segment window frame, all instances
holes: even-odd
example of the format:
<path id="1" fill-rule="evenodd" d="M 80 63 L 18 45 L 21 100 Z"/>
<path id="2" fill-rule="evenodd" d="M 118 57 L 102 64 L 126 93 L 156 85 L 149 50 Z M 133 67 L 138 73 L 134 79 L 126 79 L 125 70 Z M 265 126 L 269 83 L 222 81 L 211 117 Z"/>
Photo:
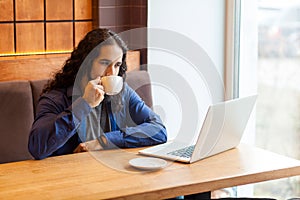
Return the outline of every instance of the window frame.
<path id="1" fill-rule="evenodd" d="M 233 0 L 231 1 L 226 1 L 226 20 L 225 25 L 226 23 L 225 34 L 225 75 L 225 100 L 227 100 L 239 97 L 239 80 L 240 58 L 240 24 L 241 16 L 240 18 L 241 12 L 241 0 Z"/>

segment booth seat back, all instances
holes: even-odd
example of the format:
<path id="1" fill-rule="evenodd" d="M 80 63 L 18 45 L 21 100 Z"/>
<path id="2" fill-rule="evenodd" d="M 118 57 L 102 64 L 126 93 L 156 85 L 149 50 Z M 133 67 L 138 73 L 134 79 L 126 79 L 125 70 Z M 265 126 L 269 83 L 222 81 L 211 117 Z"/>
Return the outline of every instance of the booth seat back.
<path id="1" fill-rule="evenodd" d="M 31 157 L 27 149 L 28 137 L 31 127 L 31 125 L 34 119 L 33 106 L 32 94 L 30 84 L 28 81 L 13 81 L 9 82 L 0 82 L 0 113 L 0 133 L 1 137 L 0 142 L 0 163 L 31 159 Z"/>
<path id="2" fill-rule="evenodd" d="M 27 147 L 28 145 L 28 139 L 31 127 L 34 120 L 35 112 L 39 97 L 43 88 L 47 81 L 48 80 L 36 80 L 34 81 L 18 81 L 0 82 L 0 137 L 1 135 L 0 144 L 0 163 L 2 163 L 32 159 Z M 133 71 L 127 73 L 126 83 L 136 91 L 149 107 L 152 107 L 152 96 L 150 79 L 149 74 L 145 71 Z"/>

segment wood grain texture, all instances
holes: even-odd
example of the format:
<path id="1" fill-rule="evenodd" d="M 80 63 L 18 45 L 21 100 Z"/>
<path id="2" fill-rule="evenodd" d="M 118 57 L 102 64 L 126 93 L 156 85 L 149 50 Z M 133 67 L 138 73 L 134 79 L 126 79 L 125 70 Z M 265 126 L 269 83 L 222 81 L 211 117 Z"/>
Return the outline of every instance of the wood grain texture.
<path id="1" fill-rule="evenodd" d="M 56 23 L 46 23 L 46 35 L 47 33 L 46 42 L 46 51 L 69 51 L 73 50 L 73 26 L 72 22 L 60 22 Z"/>
<path id="2" fill-rule="evenodd" d="M 126 70 L 131 71 L 140 70 L 140 52 L 138 51 L 128 51 L 127 53 L 126 62 L 128 69 Z"/>
<path id="3" fill-rule="evenodd" d="M 74 0 L 75 6 L 75 20 L 92 19 L 92 0 Z"/>
<path id="4" fill-rule="evenodd" d="M 14 53 L 14 27 L 12 23 L 8 23 L 10 24 L 0 24 L 0 36 L 1 34 L 0 41 L 0 54 L 10 53 Z"/>
<path id="5" fill-rule="evenodd" d="M 16 8 L 16 20 L 24 20 L 22 21 L 31 20 L 43 20 L 44 18 L 44 0 L 15 0 Z"/>
<path id="6" fill-rule="evenodd" d="M 183 195 L 208 191 L 238 185 L 253 183 L 298 175 L 300 175 L 300 161 L 292 159 L 256 148 L 245 145 L 240 145 L 239 147 L 192 164 L 185 164 L 170 162 L 168 166 L 162 170 L 151 172 L 140 171 L 129 166 L 128 161 L 133 158 L 140 157 L 137 153 L 137 149 L 123 150 L 113 150 L 82 153 L 48 158 L 44 160 L 37 161 L 31 160 L 5 164 L 0 165 L 0 199 L 87 199 L 163 199 Z M 102 162 L 96 160 L 100 158 Z"/>
<path id="7" fill-rule="evenodd" d="M 75 22 L 75 46 L 79 45 L 78 44 L 88 32 L 92 30 L 92 22 Z"/>
<path id="8" fill-rule="evenodd" d="M 47 79 L 51 77 L 53 73 L 60 69 L 68 58 L 69 58 L 70 54 L 54 54 L 52 55 L 46 55 L 24 56 L 20 56 L 0 57 L 0 81 L 25 80 L 32 80 Z M 129 52 L 128 57 L 127 55 L 128 60 L 129 60 L 127 64 L 129 69 L 128 71 L 133 70 L 137 70 L 137 66 L 139 66 L 139 53 Z"/>
<path id="9" fill-rule="evenodd" d="M 46 0 L 46 20 L 72 20 L 73 18 L 73 1 L 71 0 Z"/>
<path id="10" fill-rule="evenodd" d="M 17 23 L 16 26 L 16 52 L 18 53 L 39 52 L 44 52 L 44 27 L 43 23 Z"/>
<path id="11" fill-rule="evenodd" d="M 51 75 L 62 67 L 66 59 L 68 58 L 69 54 L 64 54 L 62 55 L 51 55 L 29 56 L 3 57 L 0 57 L 0 81 L 24 80 L 32 80 L 47 79 L 51 77 Z"/>
<path id="12" fill-rule="evenodd" d="M 0 21 L 13 21 L 13 1 L 11 0 L 0 0 L 0 11 L 1 9 L 0 16 Z"/>

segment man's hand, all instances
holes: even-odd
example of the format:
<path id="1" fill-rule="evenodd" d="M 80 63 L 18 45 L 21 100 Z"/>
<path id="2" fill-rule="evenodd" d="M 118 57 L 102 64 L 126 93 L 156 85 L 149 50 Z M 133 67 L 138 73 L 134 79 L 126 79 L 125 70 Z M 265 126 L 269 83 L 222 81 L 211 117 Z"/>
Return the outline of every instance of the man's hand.
<path id="1" fill-rule="evenodd" d="M 93 151 L 102 150 L 103 148 L 100 144 L 96 138 L 95 140 L 93 140 L 85 142 L 85 143 L 87 150 Z"/>
<path id="2" fill-rule="evenodd" d="M 86 152 L 87 150 L 85 143 L 80 143 L 73 152 L 73 153 L 77 153 Z"/>
<path id="3" fill-rule="evenodd" d="M 101 85 L 101 81 L 100 77 L 97 77 L 96 79 L 89 81 L 85 88 L 83 96 L 83 99 L 93 108 L 97 106 L 102 102 L 104 98 L 104 94 L 105 94 L 103 86 Z"/>
<path id="4" fill-rule="evenodd" d="M 84 143 L 80 143 L 73 152 L 73 153 L 77 153 L 89 151 L 95 151 L 103 149 L 103 147 L 99 144 L 98 140 L 95 139 L 95 140 L 88 141 Z"/>

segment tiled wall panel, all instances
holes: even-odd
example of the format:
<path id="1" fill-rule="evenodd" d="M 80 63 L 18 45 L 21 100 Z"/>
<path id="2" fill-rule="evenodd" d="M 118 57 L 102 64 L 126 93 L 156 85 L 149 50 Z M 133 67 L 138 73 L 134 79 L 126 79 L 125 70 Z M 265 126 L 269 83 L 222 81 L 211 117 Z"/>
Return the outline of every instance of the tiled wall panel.
<path id="1" fill-rule="evenodd" d="M 0 54 L 3 53 L 11 54 L 14 53 L 14 27 L 12 23 L 7 23 L 9 24 L 0 24 L 0 35 L 3 37 L 0 37 Z"/>
<path id="2" fill-rule="evenodd" d="M 16 26 L 16 52 L 19 53 L 35 52 L 38 53 L 44 52 L 44 24 L 42 23 L 17 23 Z"/>
<path id="3" fill-rule="evenodd" d="M 78 42 L 87 32 L 91 30 L 94 23 L 92 17 L 97 18 L 95 21 L 99 20 L 92 11 L 93 6 L 96 2 L 98 9 L 98 0 L 0 0 L 0 45 L 0 56 L 15 54 L 31 54 L 71 52 Z M 95 7 L 93 11 L 97 11 Z"/>
<path id="4" fill-rule="evenodd" d="M 116 5 L 116 0 L 99 0 L 99 5 L 100 7 L 109 6 L 116 6 L 117 4 Z"/>
<path id="5" fill-rule="evenodd" d="M 113 7 L 100 7 L 99 12 L 99 18 L 100 26 L 115 26 L 116 20 L 116 9 Z"/>
<path id="6" fill-rule="evenodd" d="M 75 20 L 79 20 L 92 19 L 92 0 L 76 0 L 74 1 L 75 5 Z"/>
<path id="7" fill-rule="evenodd" d="M 70 22 L 58 22 L 56 23 L 46 23 L 46 51 L 71 51 L 73 48 L 73 24 Z"/>
<path id="8" fill-rule="evenodd" d="M 46 20 L 72 20 L 73 18 L 73 0 L 46 0 Z M 86 0 L 82 0 L 84 1 Z"/>
<path id="9" fill-rule="evenodd" d="M 100 26 L 109 28 L 114 29 L 121 29 L 118 27 L 129 27 L 129 29 L 133 28 L 142 27 L 147 27 L 147 1 L 143 0 L 99 0 L 99 22 Z"/>
<path id="10" fill-rule="evenodd" d="M 132 7 L 130 13 L 130 24 L 132 24 L 134 26 L 140 26 L 144 24 L 147 24 L 147 8 L 143 7 Z"/>
<path id="11" fill-rule="evenodd" d="M 117 33 L 136 28 L 147 26 L 147 0 L 1 0 L 0 5 L 3 11 L 0 16 L 0 24 L 3 28 L 1 29 L 3 33 L 0 37 L 8 37 L 6 32 L 9 32 L 10 36 L 9 39 L 14 38 L 13 44 L 1 45 L 0 54 L 13 51 L 18 54 L 19 53 L 45 52 L 49 53 L 59 51 L 71 51 L 78 43 L 86 33 L 92 29 L 96 21 L 98 26 L 109 28 Z M 12 33 L 11 29 L 13 24 L 15 29 Z M 95 9 L 95 3 L 99 9 Z M 9 27 L 8 23 L 11 23 Z M 14 37 L 14 32 L 16 33 Z"/>
<path id="12" fill-rule="evenodd" d="M 99 7 L 98 11 L 99 15 L 99 23 L 100 27 L 108 28 L 118 33 L 136 28 L 147 27 L 147 0 L 99 0 Z M 131 38 L 126 42 L 133 48 L 135 43 L 143 43 L 147 44 L 147 34 L 145 31 L 145 35 L 137 39 L 136 37 Z M 140 52 L 141 60 L 141 64 L 147 64 L 147 49 L 141 49 Z"/>
<path id="13" fill-rule="evenodd" d="M 83 38 L 86 34 L 88 32 L 92 29 L 92 22 L 75 22 L 75 46 L 77 46 L 81 39 L 82 40 Z"/>
<path id="14" fill-rule="evenodd" d="M 13 16 L 13 1 L 11 0 L 0 0 L 0 21 L 13 21 L 14 17 Z"/>
<path id="15" fill-rule="evenodd" d="M 15 0 L 16 8 L 16 20 L 20 20 L 24 21 L 29 20 L 43 20 L 44 18 L 44 0 Z"/>

